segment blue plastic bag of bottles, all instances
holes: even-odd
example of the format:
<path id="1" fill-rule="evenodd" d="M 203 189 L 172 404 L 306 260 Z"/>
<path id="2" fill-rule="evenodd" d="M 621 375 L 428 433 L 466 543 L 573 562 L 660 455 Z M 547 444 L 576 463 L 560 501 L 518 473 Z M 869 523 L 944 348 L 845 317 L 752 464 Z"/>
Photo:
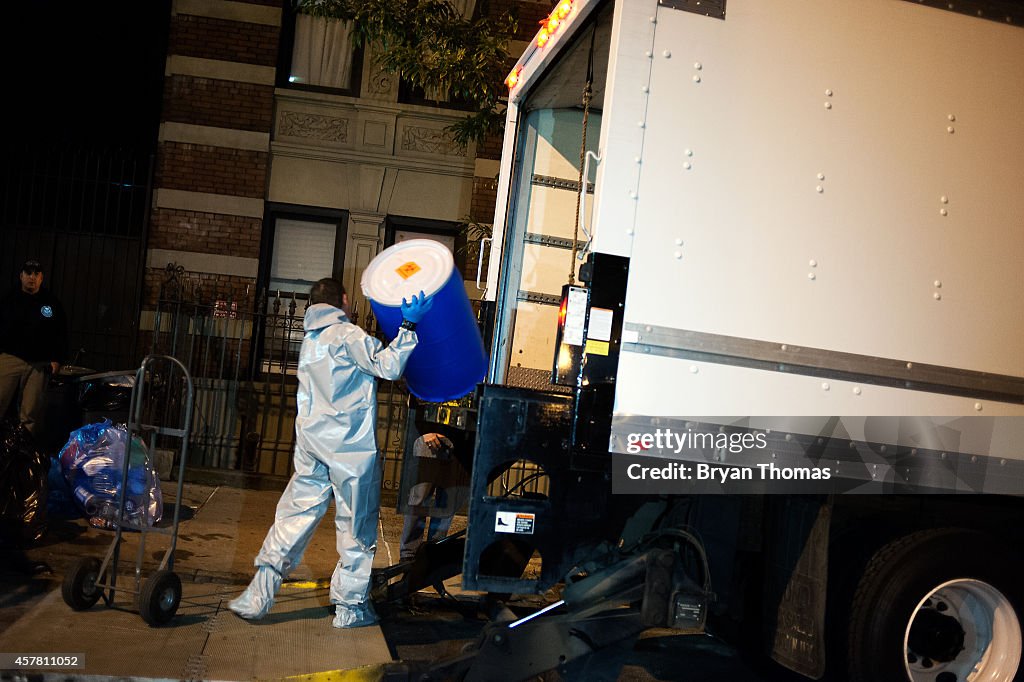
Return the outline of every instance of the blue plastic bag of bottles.
<path id="1" fill-rule="evenodd" d="M 82 511 L 76 503 L 65 479 L 59 458 L 51 456 L 47 479 L 48 488 L 47 507 L 47 513 L 50 518 L 72 519 L 83 517 Z"/>
<path id="2" fill-rule="evenodd" d="M 118 498 L 121 490 L 124 459 L 128 451 L 129 465 L 124 517 L 126 527 L 153 526 L 162 517 L 162 497 L 158 477 L 144 444 L 138 437 L 133 438 L 129 451 L 127 430 L 123 426 L 113 425 L 108 419 L 98 423 L 87 425 L 73 432 L 60 454 L 61 469 L 76 502 L 87 516 L 111 526 L 118 522 Z"/>

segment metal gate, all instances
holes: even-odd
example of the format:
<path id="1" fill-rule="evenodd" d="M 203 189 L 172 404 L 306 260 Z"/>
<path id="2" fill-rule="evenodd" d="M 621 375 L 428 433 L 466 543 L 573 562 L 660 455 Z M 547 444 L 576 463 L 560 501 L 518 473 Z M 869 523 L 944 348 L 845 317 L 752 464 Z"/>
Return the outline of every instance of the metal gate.
<path id="1" fill-rule="evenodd" d="M 100 370 L 118 370 L 138 365 L 136 339 L 151 191 L 152 157 L 122 150 L 86 150 L 69 147 L 41 148 L 7 144 L 0 155 L 0 296 L 18 283 L 18 272 L 25 259 L 39 259 L 44 269 L 44 286 L 54 292 L 67 311 L 69 334 L 69 362 Z"/>
<path id="2" fill-rule="evenodd" d="M 303 334 L 302 321 L 308 302 L 307 295 L 290 292 L 270 291 L 248 301 L 233 300 L 233 292 L 217 290 L 217 283 L 204 282 L 199 275 L 170 265 L 166 271 L 152 325 L 153 330 L 146 346 L 148 352 L 173 355 L 184 363 L 194 378 L 196 393 L 190 449 L 191 466 L 256 473 L 276 477 L 288 477 L 292 474 L 297 361 Z M 407 396 L 403 383 L 380 381 L 378 387 L 378 445 L 385 457 L 384 490 L 397 490 L 404 444 Z M 375 323 L 369 320 L 370 334 L 375 332 Z"/>

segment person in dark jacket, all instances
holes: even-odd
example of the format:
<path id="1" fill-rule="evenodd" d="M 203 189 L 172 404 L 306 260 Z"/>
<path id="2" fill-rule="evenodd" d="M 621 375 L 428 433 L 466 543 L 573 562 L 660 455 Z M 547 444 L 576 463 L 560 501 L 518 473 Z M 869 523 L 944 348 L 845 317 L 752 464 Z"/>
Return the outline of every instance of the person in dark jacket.
<path id="1" fill-rule="evenodd" d="M 400 561 L 412 560 L 418 550 L 424 543 L 424 530 L 428 543 L 440 540 L 447 535 L 454 516 L 466 503 L 468 496 L 468 474 L 462 463 L 472 457 L 473 445 L 465 431 L 449 426 L 417 420 L 417 431 L 423 434 L 413 443 L 412 454 L 416 460 L 414 466 L 403 469 L 403 474 L 412 474 L 412 482 L 403 483 L 402 492 L 407 491 L 407 502 L 400 544 Z"/>
<path id="2" fill-rule="evenodd" d="M 20 270 L 20 287 L 15 287 L 0 303 L 0 419 L 4 416 L 16 396 L 20 398 L 18 409 L 19 421 L 34 435 L 38 436 L 45 405 L 45 391 L 49 376 L 57 372 L 65 357 L 67 342 L 66 320 L 63 308 L 58 300 L 47 290 L 42 288 L 43 272 L 38 260 L 27 260 Z"/>

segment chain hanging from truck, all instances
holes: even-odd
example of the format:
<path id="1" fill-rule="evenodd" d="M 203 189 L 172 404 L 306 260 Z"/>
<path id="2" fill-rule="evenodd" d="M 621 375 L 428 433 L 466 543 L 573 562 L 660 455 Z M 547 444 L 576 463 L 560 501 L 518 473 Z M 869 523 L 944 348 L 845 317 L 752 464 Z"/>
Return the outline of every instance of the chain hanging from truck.
<path id="1" fill-rule="evenodd" d="M 585 163 L 587 151 L 587 132 L 590 106 L 592 95 L 594 51 L 596 32 L 596 26 L 592 31 L 588 60 L 586 81 L 582 93 L 583 115 L 578 177 L 579 181 L 579 199 L 576 204 L 570 266 L 567 283 L 571 286 L 575 284 L 575 274 L 578 249 L 578 238 L 581 214 L 581 207 L 584 203 L 588 180 L 584 175 Z"/>

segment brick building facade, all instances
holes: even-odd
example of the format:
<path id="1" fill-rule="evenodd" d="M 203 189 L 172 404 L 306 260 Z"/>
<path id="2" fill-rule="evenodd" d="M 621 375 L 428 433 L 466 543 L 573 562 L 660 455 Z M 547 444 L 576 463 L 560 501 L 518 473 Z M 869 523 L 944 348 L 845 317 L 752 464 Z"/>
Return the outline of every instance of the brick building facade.
<path id="1" fill-rule="evenodd" d="M 281 3 L 204 0 L 177 0 L 173 3 L 147 260 L 145 304 L 152 308 L 167 264 L 172 262 L 188 271 L 216 276 L 214 280 L 234 300 L 252 300 L 258 272 L 270 150 L 276 66 L 281 26 Z"/>
<path id="2" fill-rule="evenodd" d="M 293 228 L 292 220 L 338 224 L 337 259 L 330 273 L 341 277 L 358 305 L 363 305 L 357 283 L 363 267 L 400 232 L 456 232 L 466 220 L 487 225 L 492 221 L 501 135 L 494 135 L 476 148 L 461 149 L 443 129 L 464 114 L 454 109 L 402 102 L 399 79 L 378 69 L 371 54 L 359 54 L 353 64 L 352 87 L 346 90 L 296 86 L 281 70 L 289 68 L 296 21 L 280 0 L 174 0 L 172 12 L 147 259 L 145 307 L 152 310 L 168 263 L 217 285 L 216 296 L 252 307 L 259 291 L 272 290 L 278 280 L 273 270 L 276 225 Z M 502 0 L 482 3 L 476 10 L 494 15 L 513 8 L 521 20 L 509 52 L 517 55 L 551 8 L 548 0 Z M 475 279 L 479 249 L 459 244 L 467 279 Z"/>
<path id="3" fill-rule="evenodd" d="M 465 148 L 455 143 L 446 128 L 466 114 L 463 110 L 415 97 L 399 78 L 378 68 L 372 47 L 355 48 L 338 25 L 295 15 L 285 0 L 173 0 L 146 258 L 145 285 L 140 323 L 142 350 L 184 354 L 198 380 L 197 430 L 192 439 L 195 465 L 283 475 L 289 471 L 294 411 L 294 354 L 301 339 L 301 316 L 310 283 L 327 275 L 342 279 L 361 324 L 368 308 L 359 288 L 362 271 L 382 249 L 401 239 L 423 237 L 441 240 L 454 250 L 470 298 L 479 298 L 483 291 L 475 285 L 480 247 L 468 242 L 461 226 L 468 222 L 488 226 L 493 219 L 502 135 Z M 397 481 L 406 400 L 400 389 L 381 387 L 378 440 L 392 466 L 385 471 L 385 489 Z M 451 0 L 460 10 L 498 13 L 515 5 L 520 18 L 520 34 L 512 38 L 510 53 L 518 56 L 551 6 L 550 0 Z M 161 293 L 182 293 L 199 307 L 168 306 Z"/>

